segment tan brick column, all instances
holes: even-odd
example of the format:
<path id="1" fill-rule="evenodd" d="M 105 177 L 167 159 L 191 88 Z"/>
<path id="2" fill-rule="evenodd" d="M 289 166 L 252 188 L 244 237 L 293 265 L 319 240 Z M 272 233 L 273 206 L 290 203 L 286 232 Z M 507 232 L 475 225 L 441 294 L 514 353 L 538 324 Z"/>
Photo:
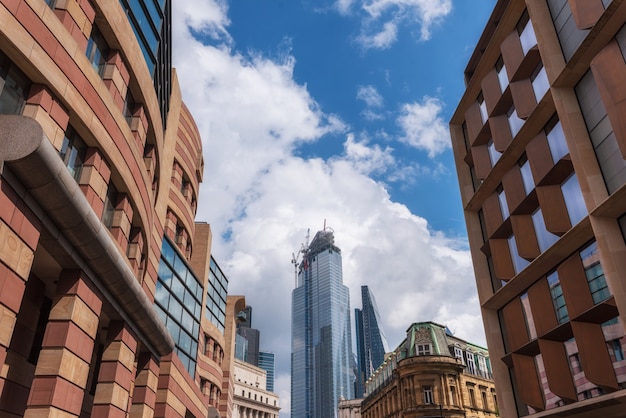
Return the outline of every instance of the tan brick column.
<path id="1" fill-rule="evenodd" d="M 64 139 L 69 120 L 69 114 L 67 110 L 45 85 L 35 84 L 31 86 L 27 100 L 24 108 L 23 115 L 33 118 L 42 126 L 44 133 L 58 151 L 60 150 Z"/>
<path id="2" fill-rule="evenodd" d="M 138 372 L 136 378 L 129 418 L 153 418 L 156 401 L 156 393 L 158 385 L 159 364 L 157 359 L 148 353 L 142 353 L 139 357 L 137 368 Z"/>
<path id="3" fill-rule="evenodd" d="M 120 110 L 124 110 L 124 104 L 128 88 L 130 77 L 128 70 L 119 51 L 115 50 L 110 50 L 104 69 L 102 78 L 115 102 Z"/>
<path id="4" fill-rule="evenodd" d="M 97 148 L 88 148 L 86 152 L 84 164 L 82 168 L 79 185 L 85 196 L 96 214 L 101 217 L 103 212 L 105 200 L 111 173 L 109 165 Z"/>
<path id="5" fill-rule="evenodd" d="M 57 0 L 55 4 L 55 13 L 82 49 L 86 49 L 87 41 L 91 33 L 92 26 L 95 18 L 95 11 L 89 0 Z"/>
<path id="6" fill-rule="evenodd" d="M 118 244 L 122 249 L 125 254 L 128 250 L 130 231 L 131 233 L 131 226 L 133 215 L 133 209 L 127 194 L 120 193 L 115 207 L 111 228 L 111 233 Z"/>
<path id="7" fill-rule="evenodd" d="M 18 315 L 22 306 L 27 282 L 34 257 L 34 250 L 37 246 L 41 227 L 36 219 L 25 207 L 13 190 L 0 176 L 0 395 L 11 383 L 5 385 L 6 367 L 12 367 L 10 358 L 7 362 L 7 350 L 15 333 Z M 22 409 L 27 395 L 27 390 L 21 389 L 25 392 L 18 395 L 14 389 L 11 393 L 15 396 L 19 396 Z M 29 330 L 21 329 L 27 333 Z M 18 330 L 21 325 L 17 325 Z M 1 416 L 4 411 L 0 411 Z"/>
<path id="8" fill-rule="evenodd" d="M 137 227 L 133 227 L 130 232 L 129 243 L 127 251 L 127 255 L 130 262 L 131 267 L 136 277 L 141 278 L 143 274 L 139 274 L 143 271 L 144 267 L 145 260 L 142 259 L 142 255 L 144 246 L 144 242 L 142 233 L 141 229 Z"/>
<path id="9" fill-rule="evenodd" d="M 78 417 L 81 412 L 85 386 L 87 382 L 94 344 L 98 329 L 99 317 L 102 305 L 101 298 L 89 282 L 85 280 L 84 273 L 77 270 L 66 270 L 61 273 L 57 287 L 57 293 L 51 311 L 28 400 L 25 418 L 58 417 Z"/>
<path id="10" fill-rule="evenodd" d="M 131 388 L 135 377 L 135 354 L 137 347 L 137 340 L 124 321 L 112 321 L 109 326 L 109 330 L 107 339 L 108 343 L 103 353 L 93 405 L 91 416 L 93 418 L 117 417 L 124 418 L 129 408 L 129 400 Z"/>

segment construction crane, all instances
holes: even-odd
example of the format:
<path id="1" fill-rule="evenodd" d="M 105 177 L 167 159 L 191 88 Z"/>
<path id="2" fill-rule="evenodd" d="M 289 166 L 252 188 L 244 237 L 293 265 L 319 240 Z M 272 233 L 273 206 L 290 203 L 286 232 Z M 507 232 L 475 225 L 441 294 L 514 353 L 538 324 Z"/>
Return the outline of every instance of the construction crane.
<path id="1" fill-rule="evenodd" d="M 291 262 L 294 266 L 294 286 L 297 287 L 298 267 L 301 255 L 306 253 L 308 251 L 310 234 L 310 229 L 307 229 L 307 233 L 305 238 L 305 242 L 301 244 L 300 249 L 295 253 L 292 252 L 292 258 Z"/>

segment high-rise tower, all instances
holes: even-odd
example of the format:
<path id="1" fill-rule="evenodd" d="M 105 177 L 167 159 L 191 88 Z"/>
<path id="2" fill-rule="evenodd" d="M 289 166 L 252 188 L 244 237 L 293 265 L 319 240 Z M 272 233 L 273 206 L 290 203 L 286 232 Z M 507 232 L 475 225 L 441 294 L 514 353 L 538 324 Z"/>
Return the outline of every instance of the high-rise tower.
<path id="1" fill-rule="evenodd" d="M 334 235 L 331 229 L 326 228 L 316 234 L 310 246 L 303 249 L 303 261 L 299 264 L 296 286 L 292 294 L 292 347 L 291 370 L 291 416 L 301 418 L 321 418 L 336 417 L 337 405 L 341 397 L 349 399 L 353 397 L 354 376 L 351 365 L 351 337 L 349 291 L 342 281 L 342 264 L 341 251 L 334 243 Z"/>
<path id="2" fill-rule="evenodd" d="M 380 327 L 380 318 L 374 297 L 367 285 L 361 286 L 362 309 L 355 309 L 355 314 L 357 345 L 357 358 L 358 366 L 357 379 L 355 387 L 356 397 L 363 397 L 364 383 L 369 377 L 384 361 L 385 354 L 388 350 L 387 342 L 383 333 Z"/>

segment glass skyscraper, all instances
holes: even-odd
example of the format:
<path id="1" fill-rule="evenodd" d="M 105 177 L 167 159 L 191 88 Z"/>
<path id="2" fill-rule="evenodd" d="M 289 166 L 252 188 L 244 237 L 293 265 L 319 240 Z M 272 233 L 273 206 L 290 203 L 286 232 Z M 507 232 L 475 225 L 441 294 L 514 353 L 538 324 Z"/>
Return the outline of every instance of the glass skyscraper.
<path id="1" fill-rule="evenodd" d="M 303 250 L 303 261 L 299 264 L 295 290 L 292 294 L 292 343 L 291 366 L 291 418 L 331 418 L 337 416 L 337 405 L 341 397 L 351 400 L 354 396 L 354 375 L 352 367 L 349 291 L 342 281 L 342 264 L 341 251 L 334 243 L 334 235 L 331 229 L 326 228 L 317 233 L 308 247 Z"/>
<path id="2" fill-rule="evenodd" d="M 361 287 L 362 309 L 355 309 L 355 315 L 357 346 L 357 361 L 358 365 L 357 374 L 357 380 L 355 386 L 356 397 L 359 398 L 363 396 L 364 388 L 364 384 L 370 376 L 384 361 L 385 354 L 388 350 L 387 342 L 380 326 L 380 318 L 374 296 L 366 285 Z"/>
<path id="3" fill-rule="evenodd" d="M 266 390 L 270 392 L 274 392 L 274 383 L 275 361 L 275 353 L 270 352 L 259 351 L 259 358 L 258 367 L 259 367 L 267 372 L 266 379 Z"/>

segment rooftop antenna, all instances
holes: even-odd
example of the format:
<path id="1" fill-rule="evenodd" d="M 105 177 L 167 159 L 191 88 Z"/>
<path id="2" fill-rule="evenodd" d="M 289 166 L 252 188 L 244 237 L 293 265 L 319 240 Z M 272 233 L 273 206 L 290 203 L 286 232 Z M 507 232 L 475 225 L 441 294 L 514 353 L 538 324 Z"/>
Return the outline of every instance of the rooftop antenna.
<path id="1" fill-rule="evenodd" d="M 292 258 L 291 262 L 294 266 L 294 284 L 297 288 L 298 266 L 299 261 L 301 255 L 306 253 L 309 247 L 310 229 L 307 229 L 307 233 L 305 239 L 305 243 L 302 243 L 300 249 L 295 253 L 292 252 Z"/>

